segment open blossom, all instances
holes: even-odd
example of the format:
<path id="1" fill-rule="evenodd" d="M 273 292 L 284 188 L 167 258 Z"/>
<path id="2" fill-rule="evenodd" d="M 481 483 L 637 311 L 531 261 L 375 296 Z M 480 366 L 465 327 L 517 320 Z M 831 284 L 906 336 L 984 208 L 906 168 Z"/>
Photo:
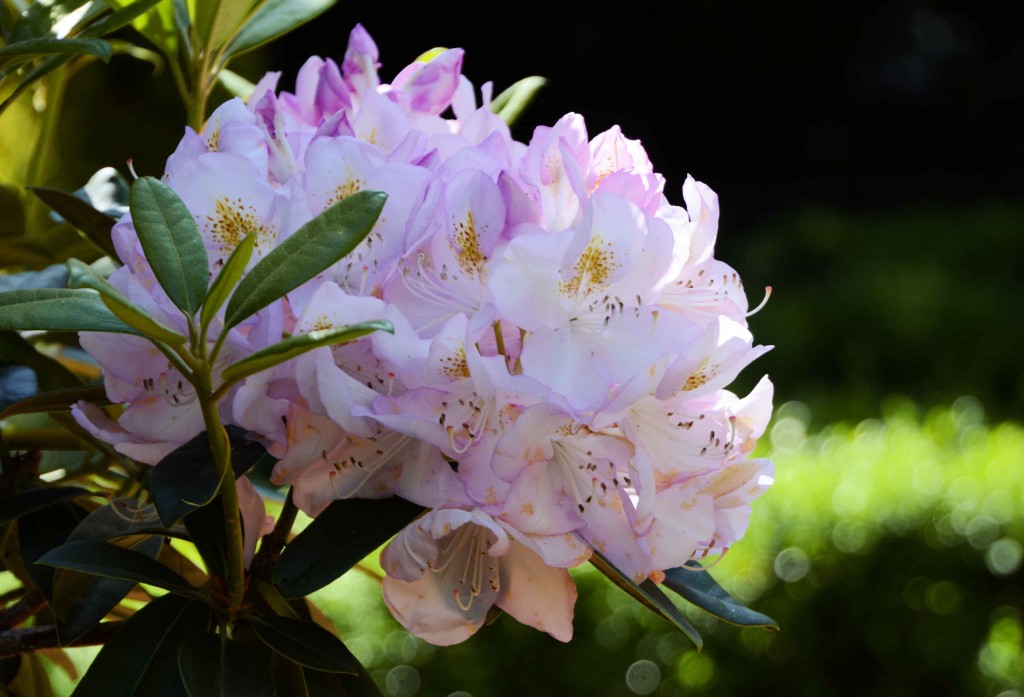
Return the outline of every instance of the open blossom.
<path id="1" fill-rule="evenodd" d="M 337 498 L 402 496 L 431 510 L 396 536 L 383 553 L 384 598 L 395 617 L 417 635 L 441 645 L 462 641 L 479 629 L 493 605 L 565 642 L 571 637 L 575 587 L 566 570 L 586 561 L 595 549 L 637 582 L 706 555 L 722 553 L 746 532 L 751 502 L 772 483 L 772 463 L 751 457 L 771 415 L 772 385 L 766 378 L 744 399 L 725 390 L 738 373 L 771 347 L 756 346 L 746 322 L 749 305 L 737 272 L 713 256 L 719 218 L 719 199 L 709 187 L 688 177 L 676 206 L 640 143 L 615 128 L 591 137 L 578 113 L 536 129 L 529 143 L 518 143 L 490 108 L 491 84 L 480 92 L 462 75 L 463 51 L 451 49 L 400 70 L 389 84 L 381 77 L 378 50 L 363 27 L 355 27 L 342 62 L 312 57 L 300 71 L 293 92 L 277 91 L 278 74 L 265 76 L 247 102 L 231 100 L 213 112 L 202 133 L 187 130 L 163 177 L 192 211 L 206 245 L 213 275 L 245 234 L 257 233 L 253 264 L 315 215 L 358 190 L 384 190 L 389 198 L 375 226 L 353 253 L 228 332 L 221 368 L 285 337 L 370 320 L 389 320 L 396 329 L 344 345 L 323 347 L 245 379 L 220 405 L 224 422 L 243 427 L 278 459 L 271 481 L 293 487 L 294 501 L 313 516 Z M 172 365 L 141 340 L 84 333 L 81 343 L 102 362 L 109 397 L 128 406 L 116 422 L 92 406 L 75 407 L 79 423 L 126 455 L 152 464 L 203 429 L 202 418 Z M 124 267 L 110 277 L 115 286 L 166 324 L 183 329 L 181 315 L 157 285 L 127 216 L 113 234 Z"/>

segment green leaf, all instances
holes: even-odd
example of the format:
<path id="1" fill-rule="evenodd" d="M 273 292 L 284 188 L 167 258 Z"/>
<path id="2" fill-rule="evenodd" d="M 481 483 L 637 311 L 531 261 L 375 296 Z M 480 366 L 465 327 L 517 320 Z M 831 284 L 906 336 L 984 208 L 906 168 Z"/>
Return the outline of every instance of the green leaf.
<path id="1" fill-rule="evenodd" d="M 191 539 L 211 574 L 222 578 L 226 576 L 228 543 L 224 523 L 224 516 L 222 499 L 219 495 L 208 504 L 194 510 L 183 518 L 183 523 Z"/>
<path id="2" fill-rule="evenodd" d="M 141 333 L 125 323 L 111 312 L 103 302 L 99 294 L 83 290 L 61 289 L 49 289 L 16 290 L 0 293 L 0 330 L 94 331 L 136 334 Z"/>
<path id="3" fill-rule="evenodd" d="M 39 558 L 35 563 L 102 576 L 153 585 L 186 597 L 203 598 L 204 594 L 165 566 L 143 554 L 102 541 L 92 540 L 76 540 L 57 547 Z"/>
<path id="4" fill-rule="evenodd" d="M 105 388 L 101 385 L 95 386 L 61 389 L 40 393 L 11 405 L 0 412 L 0 420 L 15 415 L 69 410 L 74 403 L 81 400 L 102 406 L 111 403 L 107 397 Z"/>
<path id="5" fill-rule="evenodd" d="M 220 635 L 208 633 L 193 639 L 182 645 L 179 655 L 179 670 L 189 697 L 274 697 L 276 690 L 267 665 L 259 660 L 255 653 L 242 643 L 227 639 Z"/>
<path id="6" fill-rule="evenodd" d="M 590 560 L 591 564 L 620 588 L 653 612 L 673 625 L 682 632 L 694 643 L 698 650 L 702 649 L 704 643 L 697 630 L 681 613 L 668 597 L 651 580 L 645 580 L 639 585 L 613 565 L 608 559 L 595 549 Z"/>
<path id="7" fill-rule="evenodd" d="M 532 76 L 519 80 L 496 97 L 491 103 L 491 110 L 506 122 L 510 127 L 514 123 L 533 100 L 540 89 L 546 85 L 547 80 L 539 76 Z"/>
<path id="8" fill-rule="evenodd" d="M 196 13 L 193 24 L 200 40 L 211 53 L 233 35 L 240 26 L 254 3 L 253 0 L 205 0 L 197 4 Z"/>
<path id="9" fill-rule="evenodd" d="M 95 208 L 74 194 L 60 190 L 40 187 L 28 187 L 33 193 L 74 227 L 82 232 L 106 254 L 116 260 L 117 254 L 111 239 L 111 230 L 116 220 Z"/>
<path id="10" fill-rule="evenodd" d="M 26 366 L 33 370 L 38 381 L 39 389 L 48 390 L 80 386 L 81 382 L 73 373 L 57 360 L 41 353 L 18 333 L 13 331 L 0 331 L 0 356 L 4 356 L 0 362 Z"/>
<path id="11" fill-rule="evenodd" d="M 203 604 L 173 595 L 165 595 L 151 602 L 135 614 L 104 646 L 73 693 L 73 697 L 187 697 L 178 668 L 178 657 L 182 646 L 196 635 L 207 632 L 210 620 L 209 611 Z"/>
<path id="12" fill-rule="evenodd" d="M 149 490 L 162 522 L 168 527 L 211 499 L 216 493 L 219 481 L 206 432 L 202 432 L 167 455 L 149 472 Z M 269 457 L 264 446 L 257 442 L 245 438 L 245 430 L 232 425 L 227 427 L 231 448 L 231 464 L 236 479 L 250 469 L 264 456 Z"/>
<path id="13" fill-rule="evenodd" d="M 335 4 L 338 0 L 267 0 L 245 23 L 229 44 L 224 54 L 225 61 L 243 54 L 278 38 L 320 15 Z"/>
<path id="14" fill-rule="evenodd" d="M 0 500 L 0 526 L 23 516 L 78 497 L 93 494 L 89 490 L 79 487 L 53 487 L 51 488 L 36 488 L 6 497 Z"/>
<path id="15" fill-rule="evenodd" d="M 227 300 L 237 285 L 251 259 L 257 238 L 256 233 L 250 233 L 238 243 L 210 286 L 203 304 L 200 317 L 200 326 L 205 329 L 210 325 L 217 313 Z"/>
<path id="16" fill-rule="evenodd" d="M 69 259 L 67 263 L 69 274 L 69 286 L 77 289 L 86 288 L 97 291 L 100 295 L 101 301 L 113 314 L 147 338 L 173 345 L 183 345 L 186 341 L 185 336 L 155 319 L 145 310 L 126 298 L 91 267 L 76 259 Z"/>
<path id="17" fill-rule="evenodd" d="M 193 317 L 202 304 L 207 289 L 209 261 L 202 237 L 190 212 L 184 203 L 171 188 L 153 177 L 141 177 L 133 185 L 130 196 L 131 216 L 143 250 L 156 278 L 171 300 L 189 317 Z"/>
<path id="18" fill-rule="evenodd" d="M 416 518 L 424 508 L 398 497 L 383 499 L 350 499 L 334 501 L 304 530 L 287 545 L 274 569 L 273 578 L 285 597 L 294 598 L 308 595 L 332 582 Z"/>
<path id="19" fill-rule="evenodd" d="M 747 627 L 763 627 L 770 631 L 778 631 L 779 625 L 770 617 L 746 607 L 734 598 L 715 581 L 713 577 L 696 562 L 688 561 L 684 567 L 667 570 L 665 579 L 662 584 L 678 594 L 691 603 L 717 617 L 732 624 Z"/>
<path id="20" fill-rule="evenodd" d="M 148 12 L 159 3 L 168 0 L 138 0 L 117 10 L 97 21 L 81 31 L 80 36 L 101 36 L 111 33 L 132 23 L 139 17 Z"/>
<path id="21" fill-rule="evenodd" d="M 17 525 L 18 543 L 24 567 L 32 582 L 48 599 L 52 598 L 55 569 L 33 563 L 40 557 L 65 542 L 68 536 L 85 516 L 85 510 L 66 501 L 19 517 Z"/>
<path id="22" fill-rule="evenodd" d="M 0 48 L 0 63 L 6 62 L 6 59 L 13 57 L 26 59 L 57 54 L 78 55 L 93 55 L 106 62 L 110 59 L 112 52 L 111 45 L 106 41 L 94 38 L 71 38 L 59 39 L 55 37 L 42 37 L 29 39 L 8 45 Z"/>
<path id="23" fill-rule="evenodd" d="M 57 632 L 61 645 L 69 644 L 99 623 L 137 584 L 133 581 L 104 577 L 67 570 L 55 573 L 51 605 L 58 619 Z M 118 540 L 117 545 L 154 559 L 162 546 L 162 538 L 153 536 L 133 536 Z M 79 524 L 69 537 L 69 541 L 77 534 L 89 534 L 89 530 L 81 531 L 96 512 L 94 512 Z M 97 511 L 109 510 L 108 506 Z"/>
<path id="24" fill-rule="evenodd" d="M 272 649 L 281 655 L 298 664 L 316 670 L 332 673 L 342 673 L 357 674 L 359 662 L 335 635 L 313 622 L 294 618 L 274 616 L 254 619 L 252 628 L 256 635 Z"/>
<path id="25" fill-rule="evenodd" d="M 269 253 L 244 277 L 228 303 L 225 320 L 225 331 L 304 283 L 348 254 L 367 236 L 378 218 L 387 198 L 384 192 L 360 191 L 332 205 L 301 227 L 292 235 Z"/>
<path id="26" fill-rule="evenodd" d="M 315 330 L 305 334 L 296 335 L 260 350 L 225 369 L 222 376 L 225 383 L 232 383 L 281 363 L 316 348 L 354 340 L 376 331 L 385 331 L 393 334 L 393 327 L 390 322 L 382 320 L 374 320 L 358 324 L 323 330 Z"/>
<path id="27" fill-rule="evenodd" d="M 36 65 L 8 95 L 0 105 L 0 115 L 21 95 L 21 93 L 36 81 L 40 79 L 70 60 L 72 56 L 66 55 L 53 55 L 42 60 Z M 5 71 L 0 71 L 0 79 L 7 76 Z"/>

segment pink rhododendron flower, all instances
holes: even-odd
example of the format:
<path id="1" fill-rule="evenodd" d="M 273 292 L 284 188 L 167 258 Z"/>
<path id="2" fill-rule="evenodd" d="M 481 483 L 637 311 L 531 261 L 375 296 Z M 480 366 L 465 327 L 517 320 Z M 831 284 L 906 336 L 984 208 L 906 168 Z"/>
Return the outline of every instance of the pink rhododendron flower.
<path id="1" fill-rule="evenodd" d="M 739 372 L 771 347 L 756 346 L 746 323 L 748 301 L 736 271 L 714 257 L 720 205 L 712 189 L 688 176 L 681 189 L 682 206 L 671 203 L 643 147 L 615 127 L 590 139 L 583 116 L 571 113 L 519 144 L 491 109 L 491 84 L 477 91 L 462 73 L 463 51 L 450 49 L 399 70 L 390 84 L 381 77 L 378 50 L 365 29 L 354 28 L 342 62 L 312 57 L 299 72 L 293 92 L 277 91 L 278 74 L 266 75 L 247 102 L 230 100 L 212 114 L 201 134 L 188 130 L 163 174 L 195 216 L 215 273 L 245 234 L 258 233 L 253 264 L 325 208 L 361 190 L 383 190 L 389 199 L 372 231 L 352 254 L 228 332 L 220 369 L 284 337 L 385 318 L 396 330 L 317 350 L 246 378 L 219 405 L 224 422 L 242 427 L 278 458 L 271 480 L 293 487 L 294 502 L 314 517 L 336 498 L 402 496 L 431 510 L 396 536 L 383 552 L 384 598 L 395 617 L 417 635 L 440 645 L 462 641 L 479 629 L 492 605 L 564 642 L 571 638 L 575 587 L 566 569 L 583 563 L 595 549 L 637 582 L 706 555 L 722 553 L 745 533 L 752 501 L 771 484 L 771 463 L 750 456 L 771 415 L 772 384 L 765 378 L 743 399 L 725 390 Z M 84 333 L 81 344 L 100 361 L 109 397 L 128 406 L 116 421 L 86 404 L 73 410 L 79 423 L 126 455 L 150 464 L 203 430 L 203 420 L 172 365 L 142 340 Z M 169 325 L 185 331 L 183 318 L 156 283 L 128 216 L 113 231 L 123 267 L 110 278 L 115 287 Z M 263 526 L 252 490 L 239 483 L 247 530 Z"/>

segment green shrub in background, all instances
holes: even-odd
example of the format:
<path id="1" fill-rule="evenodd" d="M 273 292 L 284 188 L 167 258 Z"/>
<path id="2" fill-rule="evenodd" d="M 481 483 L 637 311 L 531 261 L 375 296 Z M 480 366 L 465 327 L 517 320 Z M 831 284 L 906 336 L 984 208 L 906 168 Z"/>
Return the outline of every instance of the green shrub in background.
<path id="1" fill-rule="evenodd" d="M 883 419 L 829 426 L 807 435 L 808 407 L 792 402 L 781 407 L 771 430 L 771 454 L 777 469 L 776 485 L 755 507 L 750 534 L 717 565 L 715 575 L 744 602 L 780 620 L 780 633 L 733 627 L 690 613 L 706 641 L 704 651 L 697 654 L 681 635 L 590 570 L 576 575 L 580 588 L 574 642 L 567 647 L 502 619 L 465 644 L 440 650 L 410 636 L 387 615 L 371 570 L 351 572 L 316 599 L 335 621 L 348 644 L 393 697 L 448 695 L 458 688 L 476 697 L 496 695 L 753 695 L 784 688 L 788 695 L 964 695 L 1018 697 L 1024 689 L 1024 551 L 1024 428 L 1014 423 L 986 425 L 979 402 L 967 398 L 925 413 L 903 398 L 887 401 Z M 576 654 L 591 657 L 586 663 L 569 659 Z"/>

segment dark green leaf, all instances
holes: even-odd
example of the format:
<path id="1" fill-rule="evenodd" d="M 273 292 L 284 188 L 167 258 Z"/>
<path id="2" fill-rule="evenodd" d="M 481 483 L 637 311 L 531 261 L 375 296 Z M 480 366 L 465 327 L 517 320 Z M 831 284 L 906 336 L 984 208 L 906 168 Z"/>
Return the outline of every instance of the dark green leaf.
<path id="1" fill-rule="evenodd" d="M 62 645 L 69 644 L 103 620 L 109 613 L 137 585 L 134 581 L 96 576 L 62 569 L 55 575 L 51 606 L 58 617 L 57 632 Z M 124 546 L 154 559 L 162 545 L 162 539 L 154 536 L 137 536 L 121 541 Z M 69 537 L 70 540 L 94 514 L 90 514 Z M 110 508 L 105 506 L 101 511 Z"/>
<path id="2" fill-rule="evenodd" d="M 331 673 L 356 673 L 358 662 L 340 640 L 335 635 L 311 621 L 284 617 L 266 617 L 253 620 L 252 628 L 258 637 L 272 649 L 292 661 L 306 667 Z"/>
<path id="3" fill-rule="evenodd" d="M 206 432 L 203 432 L 170 453 L 150 472 L 149 489 L 162 521 L 169 526 L 211 499 L 215 494 L 219 481 Z M 255 441 L 245 438 L 243 429 L 236 426 L 228 426 L 227 430 L 231 446 L 231 464 L 236 478 L 252 468 L 266 453 L 265 447 Z"/>
<path id="4" fill-rule="evenodd" d="M 203 604 L 173 595 L 166 595 L 151 602 L 134 615 L 108 642 L 96 658 L 73 693 L 73 697 L 186 697 L 187 693 L 182 683 L 178 668 L 178 657 L 181 647 L 194 637 L 207 631 L 210 619 L 208 610 Z"/>
<path id="5" fill-rule="evenodd" d="M 88 265 L 76 259 L 69 259 L 67 265 L 69 272 L 69 285 L 73 288 L 87 288 L 99 292 L 102 302 L 115 315 L 147 338 L 173 345 L 182 345 L 187 340 L 183 335 L 152 317 L 147 311 L 130 301 Z"/>
<path id="6" fill-rule="evenodd" d="M 133 185 L 130 196 L 131 216 L 145 255 L 158 281 L 169 297 L 187 316 L 192 317 L 201 306 L 207 290 L 209 261 L 202 237 L 190 212 L 184 203 L 171 188 L 153 177 L 141 177 Z"/>
<path id="7" fill-rule="evenodd" d="M 153 585 L 187 597 L 200 598 L 204 595 L 171 570 L 146 555 L 105 542 L 94 540 L 75 540 L 55 548 L 38 559 L 35 563 L 97 575 Z"/>
<path id="8" fill-rule="evenodd" d="M 103 302 L 99 294 L 84 290 L 60 289 L 29 289 L 0 293 L 0 330 L 45 330 L 68 331 L 93 331 L 135 334 L 141 334 L 115 316 Z"/>
<path id="9" fill-rule="evenodd" d="M 230 366 L 223 373 L 222 377 L 225 383 L 232 383 L 259 372 L 277 365 L 316 348 L 354 340 L 376 331 L 384 331 L 393 333 L 393 327 L 390 322 L 382 320 L 375 320 L 353 325 L 338 328 L 312 331 L 306 334 L 299 334 L 260 350 Z"/>
<path id="10" fill-rule="evenodd" d="M 593 565 L 614 583 L 646 607 L 673 625 L 682 632 L 694 643 L 698 650 L 702 649 L 703 641 L 698 632 L 664 593 L 651 580 L 645 580 L 639 585 L 613 565 L 608 559 L 595 549 L 590 560 Z"/>
<path id="11" fill-rule="evenodd" d="M 55 487 L 33 489 L 10 496 L 0 500 L 0 526 L 23 516 L 78 497 L 92 494 L 88 490 L 78 487 Z"/>
<path id="12" fill-rule="evenodd" d="M 519 80 L 496 97 L 491 103 L 491 110 L 509 125 L 513 125 L 518 118 L 535 97 L 537 93 L 547 82 L 545 78 L 538 76 L 532 76 Z"/>
<path id="13" fill-rule="evenodd" d="M 0 331 L 0 356 L 4 356 L 1 362 L 8 362 L 29 367 L 34 371 L 38 381 L 39 390 L 52 390 L 60 388 L 71 388 L 80 386 L 81 382 L 73 373 L 56 360 L 39 352 L 17 332 L 11 331 Z"/>
<path id="14" fill-rule="evenodd" d="M 208 505 L 195 509 L 182 519 L 191 540 L 196 547 L 211 574 L 224 578 L 226 576 L 228 543 L 224 526 L 224 516 L 222 500 L 220 495 L 212 500 Z"/>
<path id="15" fill-rule="evenodd" d="M 0 48 L 0 63 L 10 57 L 21 57 L 30 58 L 57 54 L 80 55 L 92 55 L 98 57 L 105 62 L 109 61 L 112 54 L 111 45 L 106 41 L 94 38 L 69 38 L 59 39 L 53 36 L 28 39 Z"/>
<path id="16" fill-rule="evenodd" d="M 105 253 L 112 258 L 118 258 L 111 237 L 111 229 L 116 220 L 95 208 L 74 194 L 56 189 L 37 187 L 28 187 L 32 192 L 52 209 L 59 214 L 70 224 L 82 232 Z"/>
<path id="17" fill-rule="evenodd" d="M 252 650 L 240 642 L 230 640 L 216 634 L 208 633 L 193 639 L 182 645 L 179 655 L 179 670 L 189 697 L 274 697 L 276 690 L 267 665 L 259 660 Z"/>
<path id="18" fill-rule="evenodd" d="M 304 283 L 345 256 L 363 240 L 373 227 L 388 196 L 382 192 L 360 191 L 334 204 L 301 227 L 291 236 L 265 256 L 243 279 L 228 302 L 225 320 L 226 328 L 232 327 Z"/>
<path id="19" fill-rule="evenodd" d="M 779 625 L 768 616 L 750 609 L 743 605 L 722 588 L 706 570 L 697 563 L 691 561 L 686 563 L 686 568 L 678 568 L 666 571 L 666 577 L 662 584 L 696 606 L 727 622 L 740 626 L 753 627 L 763 627 L 771 631 L 778 631 Z"/>
<path id="20" fill-rule="evenodd" d="M 225 52 L 225 61 L 252 50 L 278 38 L 318 16 L 335 4 L 338 0 L 268 0 L 252 15 L 228 46 Z"/>
<path id="21" fill-rule="evenodd" d="M 85 516 L 85 512 L 80 508 L 67 502 L 63 502 L 22 516 L 17 522 L 19 544 L 24 568 L 34 584 L 48 599 L 52 598 L 55 569 L 34 563 L 37 559 L 65 542 L 68 536 Z"/>
<path id="22" fill-rule="evenodd" d="M 222 306 L 226 302 L 237 285 L 252 256 L 257 237 L 256 233 L 250 233 L 238 243 L 210 286 L 203 304 L 200 319 L 200 327 L 208 327 Z"/>
<path id="23" fill-rule="evenodd" d="M 0 413 L 0 419 L 20 414 L 40 413 L 70 409 L 73 404 L 81 400 L 101 405 L 110 404 L 105 388 L 101 385 L 86 387 L 82 387 L 54 390 L 38 394 L 11 405 Z"/>
<path id="24" fill-rule="evenodd" d="M 332 582 L 416 518 L 425 509 L 398 497 L 377 500 L 351 499 L 334 501 L 304 530 L 287 545 L 274 570 L 274 580 L 285 597 L 294 598 L 308 595 Z"/>

